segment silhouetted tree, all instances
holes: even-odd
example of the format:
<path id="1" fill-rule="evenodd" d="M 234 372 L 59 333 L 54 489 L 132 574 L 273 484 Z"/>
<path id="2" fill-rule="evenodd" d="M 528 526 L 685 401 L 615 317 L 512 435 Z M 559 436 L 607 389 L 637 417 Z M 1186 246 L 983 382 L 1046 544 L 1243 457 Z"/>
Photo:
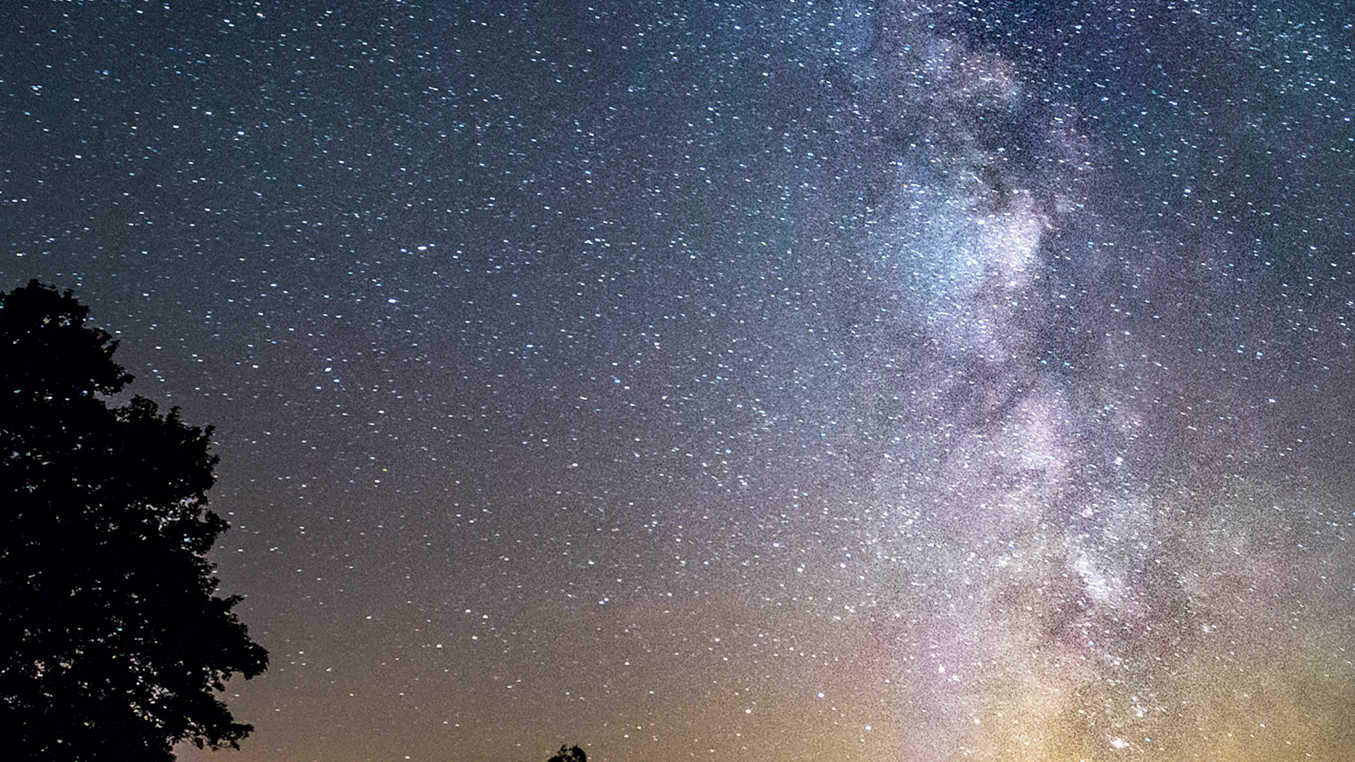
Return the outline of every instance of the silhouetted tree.
<path id="1" fill-rule="evenodd" d="M 208 451 L 210 431 L 184 425 L 176 409 L 163 416 L 153 402 L 137 397 L 116 408 L 105 401 L 132 380 L 112 359 L 116 345 L 105 332 L 85 325 L 88 310 L 71 296 L 35 282 L 0 296 L 0 741 L 8 760 L 173 760 L 172 746 L 181 740 L 212 748 L 235 747 L 253 728 L 236 721 L 214 694 L 234 672 L 250 678 L 266 669 L 267 657 L 232 611 L 239 597 L 218 597 L 213 568 L 203 557 L 228 524 L 205 506 L 216 460 Z"/>
<path id="2" fill-rule="evenodd" d="M 557 753 L 550 757 L 546 762 L 586 762 L 587 757 L 585 752 L 577 745 L 567 748 L 563 744 Z"/>

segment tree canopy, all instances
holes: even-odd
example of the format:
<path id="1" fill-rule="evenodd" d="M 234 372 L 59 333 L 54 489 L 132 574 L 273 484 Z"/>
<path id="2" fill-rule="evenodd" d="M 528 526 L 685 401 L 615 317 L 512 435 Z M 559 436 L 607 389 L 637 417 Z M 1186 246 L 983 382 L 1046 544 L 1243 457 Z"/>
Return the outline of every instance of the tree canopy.
<path id="1" fill-rule="evenodd" d="M 0 297 L 0 730 L 11 758 L 57 760 L 173 760 L 173 745 L 184 740 L 200 747 L 236 747 L 252 726 L 236 721 L 217 695 L 231 675 L 256 676 L 266 668 L 267 656 L 232 610 L 241 598 L 218 596 L 213 566 L 203 557 L 228 524 L 205 506 L 217 459 L 209 451 L 210 430 L 184 424 L 176 408 L 162 414 L 154 403 L 138 396 L 117 407 L 110 402 L 133 378 L 111 359 L 117 346 L 106 332 L 86 325 L 87 311 L 73 296 L 34 281 Z"/>

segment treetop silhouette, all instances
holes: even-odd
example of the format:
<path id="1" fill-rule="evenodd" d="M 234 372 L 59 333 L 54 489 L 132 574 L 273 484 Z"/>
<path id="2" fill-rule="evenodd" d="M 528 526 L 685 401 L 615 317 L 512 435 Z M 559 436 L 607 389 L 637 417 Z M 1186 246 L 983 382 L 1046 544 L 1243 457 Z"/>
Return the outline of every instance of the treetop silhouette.
<path id="1" fill-rule="evenodd" d="M 585 752 L 577 745 L 567 748 L 563 744 L 559 750 L 546 761 L 549 762 L 586 762 L 587 756 Z"/>
<path id="2" fill-rule="evenodd" d="M 185 425 L 176 408 L 163 415 L 154 403 L 139 396 L 116 408 L 106 401 L 133 380 L 112 358 L 117 345 L 106 332 L 86 325 L 88 310 L 72 296 L 34 281 L 0 297 L 0 611 L 0 731 L 13 758 L 59 760 L 173 760 L 173 744 L 186 740 L 200 747 L 236 747 L 252 726 L 237 722 L 215 694 L 234 673 L 250 678 L 265 670 L 268 657 L 232 611 L 239 596 L 219 597 L 212 565 L 202 558 L 228 524 L 205 506 L 217 459 L 208 451 L 211 430 Z"/>

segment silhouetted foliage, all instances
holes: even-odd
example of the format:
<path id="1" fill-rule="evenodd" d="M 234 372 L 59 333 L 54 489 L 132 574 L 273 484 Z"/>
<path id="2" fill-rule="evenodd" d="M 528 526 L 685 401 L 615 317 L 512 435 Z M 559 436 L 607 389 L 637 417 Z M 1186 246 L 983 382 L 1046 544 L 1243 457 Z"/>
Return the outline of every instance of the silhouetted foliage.
<path id="1" fill-rule="evenodd" d="M 6 758 L 44 760 L 173 760 L 172 745 L 186 740 L 200 747 L 234 747 L 252 728 L 236 721 L 214 694 L 234 672 L 250 678 L 266 669 L 267 657 L 232 611 L 239 597 L 219 597 L 212 567 L 203 557 L 228 524 L 205 506 L 216 460 L 208 451 L 210 431 L 185 425 L 174 410 L 162 415 L 154 403 L 137 396 L 121 407 L 110 407 L 104 396 L 118 394 L 132 378 L 111 359 L 116 346 L 107 333 L 85 325 L 88 310 L 72 297 L 35 282 L 0 296 L 0 734 Z"/>
<path id="2" fill-rule="evenodd" d="M 563 744 L 557 753 L 550 757 L 546 762 L 586 762 L 587 757 L 585 752 L 577 745 L 567 748 Z"/>

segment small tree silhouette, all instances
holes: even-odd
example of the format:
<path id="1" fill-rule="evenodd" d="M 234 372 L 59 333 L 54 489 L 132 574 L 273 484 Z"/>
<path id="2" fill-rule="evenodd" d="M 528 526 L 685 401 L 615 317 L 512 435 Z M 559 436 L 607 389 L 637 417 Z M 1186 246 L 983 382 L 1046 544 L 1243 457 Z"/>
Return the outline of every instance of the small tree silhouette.
<path id="1" fill-rule="evenodd" d="M 562 744 L 559 750 L 546 761 L 549 762 L 586 762 L 587 757 L 585 752 L 581 748 L 576 745 L 568 748 Z"/>

